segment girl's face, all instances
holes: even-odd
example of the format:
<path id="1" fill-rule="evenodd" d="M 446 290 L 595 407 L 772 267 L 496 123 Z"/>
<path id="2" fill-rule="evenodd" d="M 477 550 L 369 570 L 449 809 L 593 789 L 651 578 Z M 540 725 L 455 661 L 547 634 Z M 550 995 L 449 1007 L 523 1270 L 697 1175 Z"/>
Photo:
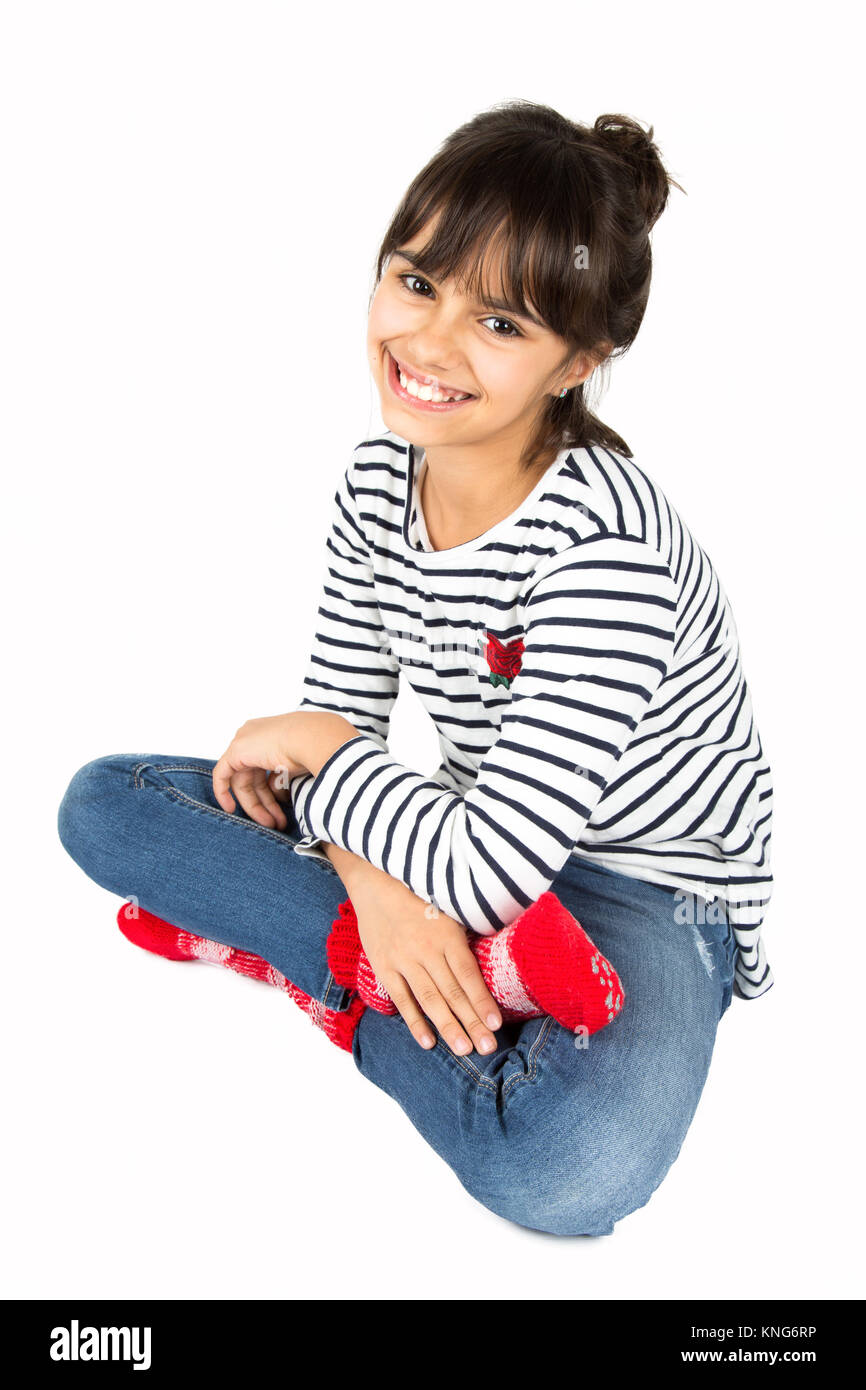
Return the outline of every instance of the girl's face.
<path id="1" fill-rule="evenodd" d="M 567 344 L 539 321 L 507 310 L 500 302 L 482 303 L 464 294 L 452 281 L 437 282 L 425 276 L 415 254 L 430 237 L 426 227 L 417 236 L 393 253 L 386 265 L 372 301 L 368 323 L 368 355 L 381 400 L 382 416 L 387 428 L 420 447 L 510 442 L 519 454 L 551 397 L 585 379 L 593 368 L 582 355 L 570 353 Z M 484 283 L 495 288 L 500 283 L 495 274 Z"/>

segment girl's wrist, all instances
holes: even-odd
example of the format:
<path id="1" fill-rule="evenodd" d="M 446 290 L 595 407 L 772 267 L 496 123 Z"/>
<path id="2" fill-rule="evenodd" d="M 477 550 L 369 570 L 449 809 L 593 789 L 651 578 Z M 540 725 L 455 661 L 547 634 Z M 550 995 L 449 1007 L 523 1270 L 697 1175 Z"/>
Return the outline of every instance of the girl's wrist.
<path id="1" fill-rule="evenodd" d="M 337 874 L 350 894 L 363 883 L 370 883 L 383 876 L 379 868 L 355 853 L 330 842 L 323 842 L 322 847 Z"/>
<path id="2" fill-rule="evenodd" d="M 292 760 L 305 767 L 311 775 L 316 776 L 324 765 L 343 744 L 359 736 L 359 731 L 344 717 L 336 713 L 324 711 L 305 711 L 301 710 L 285 716 L 287 753 Z"/>

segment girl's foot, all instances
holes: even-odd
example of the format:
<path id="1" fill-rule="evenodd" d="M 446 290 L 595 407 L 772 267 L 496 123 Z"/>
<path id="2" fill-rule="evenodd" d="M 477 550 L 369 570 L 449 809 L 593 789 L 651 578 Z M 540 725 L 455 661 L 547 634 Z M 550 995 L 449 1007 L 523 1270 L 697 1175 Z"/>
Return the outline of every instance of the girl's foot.
<path id="1" fill-rule="evenodd" d="M 588 1036 L 611 1022 L 622 1009 L 625 994 L 617 972 L 554 893 L 547 891 L 513 923 L 490 937 L 468 931 L 469 943 L 487 986 L 499 1006 L 504 1022 L 549 1014 L 570 1031 L 585 1030 Z M 375 975 L 358 936 L 357 919 L 350 899 L 341 905 L 327 942 L 328 961 L 336 982 L 357 991 L 364 1004 L 386 1015 L 398 1012 Z"/>
<path id="2" fill-rule="evenodd" d="M 118 912 L 117 920 L 121 931 L 131 942 L 147 950 L 175 961 L 201 960 L 222 965 L 244 975 L 270 984 L 284 992 L 307 1014 L 313 1024 L 321 1029 L 332 1042 L 343 1050 L 351 1051 L 355 1030 L 366 1005 L 356 993 L 344 1011 L 329 1009 L 297 987 L 264 959 L 252 953 L 219 943 L 178 928 L 138 907 L 125 903 Z"/>

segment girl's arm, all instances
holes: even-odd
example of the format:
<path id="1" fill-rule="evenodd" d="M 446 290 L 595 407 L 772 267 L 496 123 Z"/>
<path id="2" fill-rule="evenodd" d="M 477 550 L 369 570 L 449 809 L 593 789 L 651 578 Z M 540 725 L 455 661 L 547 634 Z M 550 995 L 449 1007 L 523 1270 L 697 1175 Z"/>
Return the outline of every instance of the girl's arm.
<path id="1" fill-rule="evenodd" d="M 367 860 L 461 923 L 486 935 L 510 923 L 554 881 L 582 833 L 661 682 L 673 665 L 677 606 L 676 587 L 662 555 L 642 538 L 604 535 L 571 547 L 542 564 L 525 608 L 526 624 L 521 668 L 511 683 L 511 707 L 503 714 L 499 737 L 481 764 L 475 784 L 462 797 L 402 765 L 364 734 L 345 742 L 305 785 L 295 809 L 303 828 Z"/>

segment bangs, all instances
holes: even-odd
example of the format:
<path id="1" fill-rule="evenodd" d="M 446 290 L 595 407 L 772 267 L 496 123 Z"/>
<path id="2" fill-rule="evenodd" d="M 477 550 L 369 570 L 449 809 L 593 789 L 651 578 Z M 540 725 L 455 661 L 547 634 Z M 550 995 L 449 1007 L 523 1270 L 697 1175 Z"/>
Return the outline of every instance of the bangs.
<path id="1" fill-rule="evenodd" d="M 438 191 L 440 195 L 412 199 L 399 211 L 380 249 L 376 276 L 380 279 L 385 263 L 396 251 L 406 256 L 418 274 L 436 280 L 453 279 L 459 291 L 491 310 L 522 316 L 566 339 L 575 317 L 580 276 L 574 265 L 574 248 L 581 240 L 580 231 L 555 203 L 539 198 L 537 182 L 524 190 L 533 196 L 505 198 L 500 188 L 479 188 L 475 180 L 467 186 Z M 403 248 L 431 223 L 431 234 L 420 249 L 409 253 Z"/>

